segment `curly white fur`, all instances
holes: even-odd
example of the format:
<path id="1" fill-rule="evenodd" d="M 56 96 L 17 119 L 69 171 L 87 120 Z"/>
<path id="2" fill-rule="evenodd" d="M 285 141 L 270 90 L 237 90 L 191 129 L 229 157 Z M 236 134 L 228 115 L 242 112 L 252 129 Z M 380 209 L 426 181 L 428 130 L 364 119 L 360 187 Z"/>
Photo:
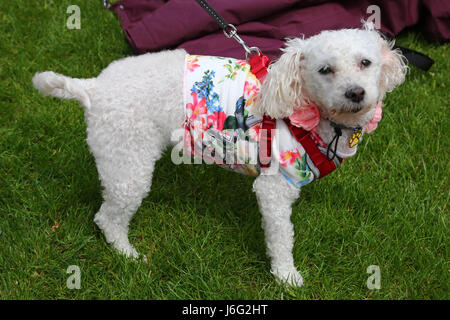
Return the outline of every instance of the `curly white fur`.
<path id="1" fill-rule="evenodd" d="M 103 189 L 103 203 L 94 220 L 104 233 L 106 240 L 127 256 L 139 257 L 128 239 L 128 229 L 130 221 L 150 189 L 155 162 L 160 158 L 165 149 L 173 144 L 170 140 L 172 131 L 179 128 L 184 119 L 183 93 L 182 95 L 185 50 L 174 50 L 125 58 L 110 64 L 96 79 L 74 79 L 51 72 L 37 73 L 33 79 L 34 86 L 44 94 L 67 99 L 76 99 L 84 106 L 87 125 L 87 142 L 94 156 Z M 295 108 L 300 108 L 305 101 L 312 100 L 317 104 L 323 117 L 327 117 L 348 126 L 363 125 L 372 118 L 376 102 L 404 80 L 406 69 L 403 58 L 371 28 L 366 26 L 364 30 L 349 29 L 337 31 L 326 31 L 308 39 L 290 39 L 280 59 L 272 65 L 260 92 L 257 108 L 257 112 L 277 118 L 289 116 Z M 259 176 L 254 183 L 254 189 L 262 215 L 268 253 L 272 264 L 271 270 L 281 281 L 298 286 L 302 285 L 303 279 L 295 267 L 292 252 L 294 240 L 294 230 L 290 219 L 292 203 L 298 198 L 299 192 L 288 184 L 280 174 Z M 349 101 L 344 95 L 346 89 L 353 84 L 363 87 L 366 93 L 360 104 Z M 328 121 L 324 119 L 319 123 L 318 132 L 327 143 L 331 141 L 333 135 Z M 324 66 L 329 66 L 334 72 L 325 75 L 318 72 Z M 361 59 L 369 59 L 372 64 L 365 69 L 361 66 Z M 341 144 L 338 149 L 346 148 Z"/>

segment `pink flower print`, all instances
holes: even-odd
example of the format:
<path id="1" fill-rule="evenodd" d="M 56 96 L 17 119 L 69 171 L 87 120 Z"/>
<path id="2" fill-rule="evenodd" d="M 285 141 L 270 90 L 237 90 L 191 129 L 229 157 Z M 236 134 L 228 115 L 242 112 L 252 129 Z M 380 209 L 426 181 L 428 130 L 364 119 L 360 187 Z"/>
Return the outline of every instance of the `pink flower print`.
<path id="1" fill-rule="evenodd" d="M 189 120 L 196 120 L 199 116 L 207 113 L 206 101 L 205 97 L 199 101 L 198 102 L 198 97 L 197 93 L 193 92 L 191 94 L 193 101 L 193 103 L 189 103 L 186 105 L 186 109 L 191 111 L 191 112 L 188 116 Z"/>
<path id="2" fill-rule="evenodd" d="M 248 81 L 245 81 L 244 88 L 244 97 L 249 98 L 247 97 L 252 97 L 258 93 L 259 89 L 259 87 L 255 85 L 255 84 Z"/>
<path id="3" fill-rule="evenodd" d="M 208 127 L 212 127 L 222 132 L 224 121 L 225 123 L 226 115 L 224 111 L 219 111 L 221 112 L 213 111 L 215 112 L 209 114 L 207 118 L 207 121 Z"/>
<path id="4" fill-rule="evenodd" d="M 187 62 L 187 66 L 186 66 L 188 71 L 190 72 L 194 72 L 196 68 L 201 67 L 199 66 L 201 65 L 197 64 L 198 60 L 198 57 L 193 58 L 192 56 L 188 58 Z"/>
<path id="5" fill-rule="evenodd" d="M 301 158 L 298 152 L 287 150 L 289 151 L 287 151 L 280 153 L 280 161 L 282 166 L 284 167 L 294 164 L 296 158 Z"/>

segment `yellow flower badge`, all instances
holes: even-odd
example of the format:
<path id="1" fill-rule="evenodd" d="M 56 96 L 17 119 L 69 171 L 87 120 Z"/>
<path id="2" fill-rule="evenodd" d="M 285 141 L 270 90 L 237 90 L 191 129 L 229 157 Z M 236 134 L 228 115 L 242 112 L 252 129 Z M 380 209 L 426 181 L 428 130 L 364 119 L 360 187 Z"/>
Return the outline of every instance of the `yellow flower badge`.
<path id="1" fill-rule="evenodd" d="M 349 147 L 352 148 L 359 143 L 360 139 L 362 136 L 362 128 L 358 127 L 359 128 L 355 128 L 353 131 L 352 137 L 350 138 L 348 142 L 349 142 Z"/>

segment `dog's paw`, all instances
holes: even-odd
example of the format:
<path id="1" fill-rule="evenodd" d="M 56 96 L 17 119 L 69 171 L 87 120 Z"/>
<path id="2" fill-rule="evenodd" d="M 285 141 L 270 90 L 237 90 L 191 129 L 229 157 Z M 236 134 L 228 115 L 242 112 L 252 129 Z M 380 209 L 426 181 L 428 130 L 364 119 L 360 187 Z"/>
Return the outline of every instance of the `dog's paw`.
<path id="1" fill-rule="evenodd" d="M 146 255 L 139 254 L 135 248 L 131 245 L 127 247 L 119 250 L 118 248 L 118 251 L 126 256 L 126 257 L 131 258 L 137 261 L 143 262 L 144 263 L 148 263 L 148 260 Z"/>
<path id="2" fill-rule="evenodd" d="M 276 268 L 278 269 L 273 269 L 271 272 L 276 278 L 279 283 L 290 286 L 295 287 L 301 287 L 303 284 L 303 279 L 301 275 L 296 269 L 297 268 L 294 267 L 290 268 L 284 269 Z"/>
<path id="3" fill-rule="evenodd" d="M 139 258 L 139 254 L 137 251 L 131 244 L 127 243 L 113 242 L 112 244 L 114 248 L 124 255 L 129 258 L 133 258 L 135 259 Z"/>
<path id="4" fill-rule="evenodd" d="M 113 244 L 114 248 L 118 250 L 118 251 L 126 256 L 126 257 L 141 261 L 145 263 L 148 263 L 148 260 L 146 255 L 139 254 L 137 250 L 131 244 L 119 245 L 119 246 L 114 243 Z"/>

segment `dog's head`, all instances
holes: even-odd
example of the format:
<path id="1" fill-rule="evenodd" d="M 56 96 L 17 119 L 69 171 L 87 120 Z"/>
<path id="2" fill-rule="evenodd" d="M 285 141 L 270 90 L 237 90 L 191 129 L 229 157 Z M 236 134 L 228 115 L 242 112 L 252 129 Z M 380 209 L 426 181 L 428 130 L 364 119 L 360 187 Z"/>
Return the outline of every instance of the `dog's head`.
<path id="1" fill-rule="evenodd" d="M 366 24 L 364 29 L 346 29 L 335 31 L 324 31 L 317 35 L 307 39 L 296 38 L 287 41 L 286 46 L 281 57 L 272 65 L 263 85 L 256 107 L 256 114 L 265 114 L 274 118 L 283 118 L 291 115 L 294 110 L 302 107 L 308 100 L 314 102 L 318 106 L 322 116 L 348 126 L 364 126 L 372 117 L 378 101 L 382 100 L 386 92 L 390 92 L 404 81 L 407 68 L 404 57 L 396 50 L 392 50 L 393 44 L 386 41 L 370 24 Z"/>

